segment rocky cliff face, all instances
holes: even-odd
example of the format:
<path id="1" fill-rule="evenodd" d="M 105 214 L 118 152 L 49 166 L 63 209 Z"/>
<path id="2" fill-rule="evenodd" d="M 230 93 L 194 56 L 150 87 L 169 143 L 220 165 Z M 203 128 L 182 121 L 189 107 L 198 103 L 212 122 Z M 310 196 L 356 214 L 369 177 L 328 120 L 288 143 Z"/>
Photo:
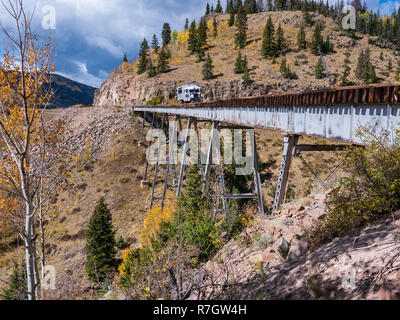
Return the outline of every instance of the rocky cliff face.
<path id="1" fill-rule="evenodd" d="M 104 81 L 100 89 L 96 90 L 94 98 L 94 105 L 99 106 L 116 106 L 127 107 L 144 104 L 153 97 L 162 93 L 166 101 L 175 102 L 177 87 L 183 84 L 175 80 L 166 80 L 158 77 L 144 80 L 129 76 L 119 76 Z M 215 80 L 208 82 L 195 82 L 202 87 L 203 99 L 205 101 L 266 95 L 270 93 L 281 93 L 289 91 L 295 91 L 320 88 L 315 84 L 310 84 L 307 86 L 302 86 L 297 83 L 284 80 L 271 84 L 267 82 L 263 82 L 257 81 L 246 87 L 241 80 L 232 80 L 222 81 Z"/>

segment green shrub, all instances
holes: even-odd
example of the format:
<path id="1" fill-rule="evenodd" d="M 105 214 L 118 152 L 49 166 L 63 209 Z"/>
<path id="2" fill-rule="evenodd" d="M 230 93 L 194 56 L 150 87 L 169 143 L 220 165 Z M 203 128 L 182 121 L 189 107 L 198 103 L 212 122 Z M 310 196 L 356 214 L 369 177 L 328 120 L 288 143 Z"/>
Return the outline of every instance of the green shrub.
<path id="1" fill-rule="evenodd" d="M 346 175 L 341 179 L 340 184 L 329 196 L 327 203 L 329 211 L 322 226 L 316 228 L 313 235 L 314 241 L 324 242 L 335 237 L 345 235 L 357 227 L 400 209 L 400 135 L 398 131 L 392 145 L 387 133 L 377 133 L 373 128 L 365 128 L 360 132 L 360 136 L 367 144 L 366 148 L 350 147 L 346 152 L 344 167 Z"/>
<path id="2" fill-rule="evenodd" d="M 192 166 L 188 174 L 184 190 L 177 203 L 179 209 L 175 212 L 173 220 L 173 230 L 181 230 L 181 239 L 196 247 L 200 250 L 200 259 L 205 260 L 211 256 L 218 248 L 218 230 L 215 222 L 209 211 L 207 200 L 203 196 L 201 180 L 201 177 L 196 166 Z"/>
<path id="3" fill-rule="evenodd" d="M 160 94 L 156 96 L 151 98 L 146 104 L 149 105 L 161 105 L 164 101 L 165 103 L 165 100 L 164 95 Z"/>
<path id="4" fill-rule="evenodd" d="M 14 261 L 13 272 L 10 278 L 7 288 L 3 289 L 1 294 L 0 292 L 0 297 L 4 300 L 27 300 L 28 296 L 27 297 L 26 272 L 26 268 L 24 262 L 19 265 Z"/>
<path id="5" fill-rule="evenodd" d="M 116 247 L 119 249 L 125 249 L 129 246 L 127 242 L 124 240 L 122 236 L 119 236 L 121 237 L 117 240 L 116 244 Z"/>
<path id="6" fill-rule="evenodd" d="M 160 223 L 160 228 L 151 240 L 152 249 L 158 252 L 165 248 L 170 243 L 180 243 L 181 246 L 195 246 L 199 251 L 199 260 L 207 260 L 218 248 L 219 244 L 219 231 L 213 218 L 209 212 L 207 201 L 203 196 L 201 181 L 201 177 L 196 166 L 193 166 L 188 174 L 186 181 L 184 190 L 177 202 L 178 208 L 173 214 L 171 221 Z"/>
<path id="7" fill-rule="evenodd" d="M 120 281 L 121 286 L 125 288 L 130 288 L 134 280 L 139 282 L 142 277 L 143 279 L 143 274 L 146 269 L 152 262 L 152 255 L 150 249 L 146 247 L 142 247 L 128 251 L 126 251 L 123 256 L 123 262 L 119 267 L 119 271 L 121 276 Z"/>

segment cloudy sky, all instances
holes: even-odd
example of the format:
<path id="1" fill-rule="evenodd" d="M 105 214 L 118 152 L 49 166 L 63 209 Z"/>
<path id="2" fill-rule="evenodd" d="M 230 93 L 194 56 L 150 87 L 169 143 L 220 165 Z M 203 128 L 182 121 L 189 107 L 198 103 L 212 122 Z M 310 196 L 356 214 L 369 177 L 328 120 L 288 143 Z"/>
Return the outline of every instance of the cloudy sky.
<path id="1" fill-rule="evenodd" d="M 97 87 L 106 79 L 111 71 L 120 64 L 125 51 L 130 60 L 136 59 L 140 44 L 145 36 L 149 41 L 155 32 L 160 39 L 160 33 L 164 22 L 170 22 L 172 29 L 182 30 L 187 16 L 190 21 L 194 18 L 198 19 L 203 13 L 207 2 L 216 4 L 217 0 L 36 0 L 35 29 L 43 35 L 48 32 L 41 27 L 43 21 L 50 12 L 45 9 L 51 6 L 55 9 L 56 35 L 56 72 L 77 81 Z M 381 13 L 391 11 L 400 1 L 386 0 L 367 0 L 367 5 L 375 10 L 379 8 Z M 0 18 L 2 22 L 7 21 L 4 9 L 0 10 Z M 34 5 L 35 0 L 24 0 L 28 4 Z M 226 0 L 221 1 L 224 7 Z"/>

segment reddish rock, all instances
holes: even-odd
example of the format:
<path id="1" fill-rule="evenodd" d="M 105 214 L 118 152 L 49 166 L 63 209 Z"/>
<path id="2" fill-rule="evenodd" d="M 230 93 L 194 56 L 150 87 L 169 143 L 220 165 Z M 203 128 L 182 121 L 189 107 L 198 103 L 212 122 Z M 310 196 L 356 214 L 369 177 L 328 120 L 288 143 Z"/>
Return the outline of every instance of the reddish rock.
<path id="1" fill-rule="evenodd" d="M 268 253 L 266 252 L 262 254 L 262 261 L 264 262 L 268 262 L 272 261 L 276 259 L 276 255 L 272 253 Z"/>
<path id="2" fill-rule="evenodd" d="M 395 291 L 390 288 L 389 288 L 388 284 L 384 283 L 378 293 L 378 299 L 381 300 L 400 300 L 400 296 L 399 292 Z"/>
<path id="3" fill-rule="evenodd" d="M 282 233 L 281 230 L 277 230 L 277 231 L 274 235 L 274 239 L 273 237 L 274 242 L 275 242 L 282 237 Z"/>
<path id="4" fill-rule="evenodd" d="M 314 196 L 314 199 L 318 201 L 322 201 L 321 202 L 326 200 L 326 195 L 324 194 L 318 194 Z"/>
<path id="5" fill-rule="evenodd" d="M 316 208 L 309 210 L 306 214 L 312 218 L 316 220 L 321 220 L 325 218 L 326 217 L 326 213 L 325 208 L 320 207 L 316 207 Z"/>
<path id="6" fill-rule="evenodd" d="M 268 222 L 264 225 L 264 230 L 272 234 L 275 234 L 276 230 L 277 229 Z"/>
<path id="7" fill-rule="evenodd" d="M 293 260 L 299 258 L 307 253 L 310 244 L 299 235 L 294 235 L 293 240 L 292 238 L 290 249 L 288 255 L 288 260 Z"/>

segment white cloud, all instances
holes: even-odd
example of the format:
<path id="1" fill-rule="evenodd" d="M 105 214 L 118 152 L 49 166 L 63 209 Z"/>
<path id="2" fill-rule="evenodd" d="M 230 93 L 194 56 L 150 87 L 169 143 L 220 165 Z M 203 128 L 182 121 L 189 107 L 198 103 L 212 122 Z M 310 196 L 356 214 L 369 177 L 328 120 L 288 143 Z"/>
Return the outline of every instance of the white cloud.
<path id="1" fill-rule="evenodd" d="M 199 18 L 204 11 L 205 5 L 210 0 L 169 0 L 165 1 L 155 0 L 50 0 L 38 0 L 36 13 L 39 27 L 41 8 L 46 5 L 53 5 L 56 10 L 57 27 L 56 32 L 57 38 L 56 49 L 57 53 L 56 68 L 57 73 L 71 76 L 75 80 L 92 85 L 97 85 L 108 76 L 109 72 L 115 68 L 121 61 L 124 53 L 131 59 L 135 59 L 141 42 L 145 36 L 149 41 L 154 33 L 160 37 L 163 22 L 170 22 L 172 29 L 182 30 L 186 17 L 190 19 Z M 77 66 L 76 61 L 85 61 L 85 68 Z M 76 69 L 73 73 L 71 69 Z"/>
<path id="2" fill-rule="evenodd" d="M 99 71 L 99 75 L 97 76 L 90 74 L 87 68 L 87 64 L 85 62 L 79 61 L 74 61 L 73 64 L 75 67 L 75 71 L 69 72 L 55 72 L 58 74 L 65 77 L 72 79 L 79 79 L 80 82 L 94 87 L 100 87 L 101 84 L 104 79 L 108 77 L 108 73 L 105 71 L 100 69 Z"/>

